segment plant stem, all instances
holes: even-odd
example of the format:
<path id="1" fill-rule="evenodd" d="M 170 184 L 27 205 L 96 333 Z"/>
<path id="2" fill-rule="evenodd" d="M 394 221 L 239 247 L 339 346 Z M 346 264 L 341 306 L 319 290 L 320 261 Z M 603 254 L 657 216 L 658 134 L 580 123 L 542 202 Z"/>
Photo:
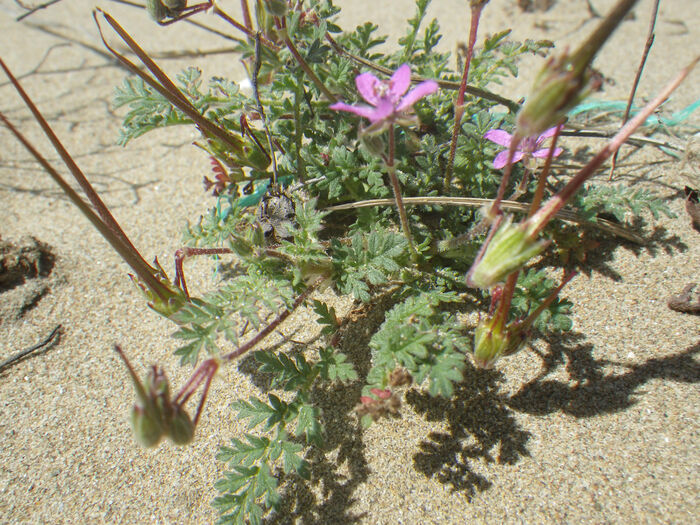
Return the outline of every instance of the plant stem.
<path id="1" fill-rule="evenodd" d="M 505 168 L 504 174 L 500 183 L 496 198 L 488 212 L 486 219 L 493 220 L 496 215 L 500 214 L 500 203 L 504 196 L 512 170 L 512 161 L 518 145 L 522 139 L 516 130 L 511 137 L 511 142 L 509 146 L 507 162 Z"/>
<path id="2" fill-rule="evenodd" d="M 519 270 L 518 270 L 508 275 L 507 279 L 502 291 L 501 296 L 496 314 L 499 318 L 499 324 L 503 327 L 507 325 L 508 315 L 511 305 L 519 273 Z"/>
<path id="3" fill-rule="evenodd" d="M 602 163 L 614 153 L 645 120 L 663 103 L 685 78 L 695 66 L 700 59 L 700 55 L 680 72 L 678 76 L 665 87 L 658 96 L 646 106 L 616 134 L 608 144 L 585 166 L 575 176 L 561 191 L 541 207 L 539 211 L 527 220 L 530 224 L 528 233 L 533 239 L 545 228 L 548 223 L 575 193 L 586 180 L 592 176 Z"/>
<path id="4" fill-rule="evenodd" d="M 297 173 L 299 180 L 303 183 L 306 178 L 306 171 L 304 161 L 301 154 L 303 143 L 303 131 L 301 123 L 301 115 L 300 106 L 303 99 L 303 85 L 301 75 L 297 75 L 296 79 L 297 83 L 294 98 L 294 111 L 295 133 L 295 138 Z"/>
<path id="5" fill-rule="evenodd" d="M 290 309 L 286 310 L 281 313 L 271 322 L 254 336 L 251 340 L 240 346 L 234 351 L 222 357 L 221 360 L 228 362 L 232 361 L 249 351 L 271 333 L 297 309 L 322 283 L 327 277 L 321 277 L 300 294 L 292 305 Z"/>
<path id="6" fill-rule="evenodd" d="M 650 50 L 655 38 L 654 30 L 657 17 L 660 0 L 655 0 L 652 10 L 652 14 L 647 37 L 642 55 L 629 96 L 622 122 L 623 126 L 627 122 L 641 76 Z M 611 160 L 611 166 L 608 180 L 612 181 L 613 176 L 619 151 L 618 149 L 614 154 Z"/>
<path id="7" fill-rule="evenodd" d="M 243 15 L 244 24 L 247 29 L 252 32 L 253 30 L 252 22 L 248 2 L 248 0 L 241 0 L 241 8 Z"/>
<path id="8" fill-rule="evenodd" d="M 418 256 L 414 246 L 402 196 L 400 184 L 395 172 L 394 158 L 395 154 L 395 138 L 394 125 L 390 123 L 389 130 L 389 149 L 387 163 L 388 172 L 394 195 L 396 204 L 398 211 L 402 228 L 408 243 L 412 258 L 416 261 Z"/>
<path id="9" fill-rule="evenodd" d="M 562 127 L 560 124 L 557 128 L 552 140 L 544 166 L 538 177 L 538 184 L 528 213 L 528 217 L 532 216 L 538 209 L 541 204 L 547 179 L 550 171 L 553 158 L 553 154 L 556 148 L 557 141 L 561 131 Z"/>
<path id="10" fill-rule="evenodd" d="M 275 17 L 275 21 L 278 29 L 283 36 L 285 44 L 296 60 L 297 62 L 310 79 L 331 103 L 336 103 L 337 99 L 316 75 L 298 51 L 289 37 L 286 26 L 286 20 L 283 18 Z"/>
<path id="11" fill-rule="evenodd" d="M 521 106 L 520 104 L 507 98 L 483 89 L 467 85 L 465 91 L 471 95 L 493 101 L 508 108 L 511 113 L 517 113 Z M 356 62 L 372 69 L 390 76 L 395 72 L 384 66 L 377 64 L 357 55 L 351 53 L 347 51 L 335 41 L 329 33 L 326 33 L 325 38 L 338 53 L 346 56 Z M 427 80 L 434 80 L 441 89 L 459 90 L 461 86 L 461 82 L 437 79 L 429 79 L 425 77 L 417 76 L 411 76 L 411 83 L 418 83 Z"/>
<path id="12" fill-rule="evenodd" d="M 463 73 L 457 99 L 455 106 L 455 118 L 447 166 L 445 174 L 444 186 L 445 192 L 450 189 L 453 172 L 454 162 L 461 123 L 464 112 L 464 101 L 470 64 L 476 39 L 479 21 L 483 9 L 488 0 L 482 1 L 471 2 L 471 16 L 470 35 Z"/>
<path id="13" fill-rule="evenodd" d="M 253 41 L 256 37 L 256 32 L 251 27 L 247 27 L 247 23 L 244 25 L 234 19 L 229 15 L 218 7 L 217 3 L 214 3 L 213 13 L 220 17 L 231 25 L 245 34 Z M 274 51 L 278 51 L 280 48 L 266 37 L 261 34 L 260 41 L 264 46 Z"/>
<path id="14" fill-rule="evenodd" d="M 136 249 L 131 244 L 126 242 L 123 237 L 119 235 L 100 218 L 90 207 L 16 128 L 0 113 L 0 119 L 53 179 L 93 225 L 152 292 L 159 296 L 162 300 L 166 300 L 175 293 L 153 275 L 155 270 L 147 263 Z"/>
<path id="15" fill-rule="evenodd" d="M 527 330 L 536 320 L 543 311 L 553 302 L 564 287 L 571 279 L 577 275 L 577 271 L 572 271 L 567 274 L 565 274 L 563 279 L 559 286 L 549 294 L 549 296 L 539 305 L 537 309 L 528 316 L 520 325 L 522 330 Z"/>
<path id="16" fill-rule="evenodd" d="M 93 12 L 93 17 L 97 25 L 102 40 L 105 46 L 117 59 L 124 66 L 134 74 L 138 76 L 180 110 L 198 126 L 203 133 L 212 135 L 224 143 L 234 152 L 242 155 L 243 147 L 241 140 L 234 136 L 226 129 L 215 124 L 199 113 L 167 76 L 150 58 L 147 54 L 118 23 L 112 16 L 97 7 Z M 145 73 L 108 44 L 103 34 L 97 14 L 98 12 L 102 14 L 104 18 L 108 23 L 158 80 L 154 80 L 151 76 Z"/>

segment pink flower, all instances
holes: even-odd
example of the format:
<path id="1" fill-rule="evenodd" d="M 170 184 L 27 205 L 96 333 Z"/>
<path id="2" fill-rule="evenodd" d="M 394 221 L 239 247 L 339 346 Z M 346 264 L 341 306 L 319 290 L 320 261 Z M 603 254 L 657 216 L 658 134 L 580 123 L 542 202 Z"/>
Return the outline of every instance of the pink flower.
<path id="1" fill-rule="evenodd" d="M 380 80 L 371 73 L 363 73 L 354 78 L 358 90 L 362 98 L 371 105 L 351 105 L 341 102 L 336 103 L 330 106 L 331 109 L 350 112 L 369 119 L 373 127 L 380 128 L 384 122 L 393 122 L 397 115 L 409 111 L 416 102 L 422 98 L 437 91 L 439 85 L 434 81 L 430 80 L 422 82 L 406 94 L 410 84 L 411 71 L 409 64 L 403 64 L 394 73 L 388 81 Z"/>
<path id="2" fill-rule="evenodd" d="M 549 147 L 539 149 L 545 140 L 553 136 L 558 128 L 552 127 L 544 132 L 536 138 L 530 137 L 523 140 L 518 146 L 514 154 L 512 161 L 513 164 L 525 158 L 532 157 L 544 158 L 548 156 Z M 505 147 L 506 149 L 498 154 L 494 159 L 493 166 L 496 170 L 504 167 L 508 160 L 508 150 L 511 144 L 512 135 L 503 130 L 490 130 L 483 136 L 488 140 Z M 556 147 L 552 156 L 557 157 L 563 152 L 562 148 Z"/>

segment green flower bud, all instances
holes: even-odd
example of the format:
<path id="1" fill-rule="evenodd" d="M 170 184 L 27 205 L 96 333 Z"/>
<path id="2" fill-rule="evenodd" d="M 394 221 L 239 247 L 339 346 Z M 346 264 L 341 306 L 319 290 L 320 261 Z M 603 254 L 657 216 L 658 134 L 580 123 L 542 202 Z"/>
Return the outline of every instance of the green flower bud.
<path id="1" fill-rule="evenodd" d="M 566 113 L 578 104 L 587 94 L 582 92 L 589 82 L 590 76 L 586 71 L 579 72 L 575 70 L 567 54 L 565 52 L 560 58 L 551 58 L 537 76 L 531 90 L 531 94 L 526 100 L 517 117 L 517 133 L 525 137 L 538 135 L 550 128 L 560 124 L 564 120 Z"/>
<path id="2" fill-rule="evenodd" d="M 539 254 L 549 242 L 531 238 L 526 223 L 513 225 L 511 216 L 507 216 L 491 239 L 481 257 L 474 262 L 467 276 L 467 285 L 487 289 L 504 281 L 509 274 L 521 268 L 532 258 Z"/>
<path id="3" fill-rule="evenodd" d="M 526 340 L 525 334 L 517 322 L 505 327 L 498 315 L 492 317 L 488 317 L 480 320 L 475 330 L 474 357 L 475 363 L 482 368 L 491 368 L 500 357 L 510 355 L 516 352 L 522 347 Z"/>
<path id="4" fill-rule="evenodd" d="M 193 440 L 195 429 L 193 422 L 185 410 L 179 406 L 175 406 L 173 414 L 169 424 L 168 435 L 175 445 L 184 445 L 188 444 Z"/>

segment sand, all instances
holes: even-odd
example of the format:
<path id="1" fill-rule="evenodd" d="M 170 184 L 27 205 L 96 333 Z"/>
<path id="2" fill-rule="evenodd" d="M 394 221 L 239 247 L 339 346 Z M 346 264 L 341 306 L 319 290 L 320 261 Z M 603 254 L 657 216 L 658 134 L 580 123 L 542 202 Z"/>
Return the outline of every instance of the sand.
<path id="1" fill-rule="evenodd" d="M 502 522 L 691 523 L 700 509 L 698 317 L 669 310 L 666 300 L 700 275 L 700 238 L 683 212 L 683 185 L 699 179 L 692 160 L 683 164 L 648 148 L 634 154 L 629 147 L 619 161 L 618 180 L 660 192 L 678 217 L 650 220 L 648 246 L 604 244 L 592 255 L 590 275 L 579 275 L 565 291 L 575 301 L 573 331 L 568 336 L 537 341 L 534 348 L 503 361 L 491 372 L 469 372 L 453 400 L 434 400 L 418 389 L 408 391 L 401 417 L 360 430 L 352 410 L 357 389 L 342 390 L 327 406 L 330 454 L 314 464 L 314 483 L 289 487 L 278 523 L 497 523 Z M 167 443 L 154 450 L 141 449 L 134 442 L 127 417 L 135 394 L 112 347 L 119 342 L 140 372 L 158 362 L 178 386 L 191 373 L 174 358 L 173 325 L 148 310 L 128 278 L 125 265 L 4 128 L 0 127 L 0 236 L 7 242 L 30 234 L 48 245 L 55 260 L 49 276 L 35 278 L 0 296 L 0 361 L 43 340 L 60 324 L 60 341 L 0 372 L 0 517 L 2 523 L 213 523 L 218 516 L 209 504 L 225 466 L 214 459 L 218 448 L 246 431 L 228 406 L 235 399 L 261 394 L 259 381 L 232 365 L 217 375 L 193 445 L 179 449 Z M 112 92 L 126 74 L 105 55 L 90 15 L 93 1 L 61 2 L 18 23 L 13 19 L 23 12 L 12 0 L 0 3 L 0 55 L 18 76 L 131 238 L 147 258 L 156 256 L 170 272 L 186 219 L 195 220 L 212 202 L 200 187 L 208 167 L 203 153 L 189 145 L 194 135 L 188 129 L 157 131 L 123 148 L 115 145 L 122 112 L 111 109 Z M 193 62 L 208 76 L 243 77 L 242 68 L 225 40 L 185 24 L 160 29 L 136 9 L 101 2 L 171 74 Z M 688 0 L 666 0 L 660 10 L 655 41 L 638 94 L 649 97 L 697 53 L 700 15 Z M 561 45 L 578 43 L 594 25 L 582 0 L 560 0 L 549 11 L 524 15 L 513 1 L 495 1 L 485 9 L 481 35 L 512 26 L 515 38 L 550 38 Z M 644 0 L 602 53 L 595 65 L 611 80 L 602 96 L 611 100 L 625 100 L 645 40 L 652 1 Z M 375 2 L 344 1 L 347 25 L 370 18 L 395 39 L 412 12 L 411 1 Z M 0 109 L 65 172 L 14 90 L 0 77 Z M 467 38 L 468 19 L 464 0 L 438 0 L 432 11 L 445 29 L 444 50 Z M 300 342 L 314 338 L 313 315 L 303 309 L 282 326 L 282 333 Z M 209 262 L 198 261 L 186 267 L 191 289 L 203 292 L 213 287 Z M 680 110 L 697 98 L 697 71 L 668 102 L 670 110 Z M 521 79 L 502 88 L 513 99 L 526 95 L 535 61 L 523 65 Z M 366 353 L 366 339 L 360 326 L 343 349 L 350 353 Z M 164 55 L 185 50 L 204 51 L 204 56 L 173 58 Z M 364 325 L 381 322 L 382 312 L 375 312 Z M 351 304 L 338 298 L 338 311 L 347 312 Z M 602 12 L 613 2 L 592 2 Z M 226 2 L 233 12 L 239 3 Z"/>

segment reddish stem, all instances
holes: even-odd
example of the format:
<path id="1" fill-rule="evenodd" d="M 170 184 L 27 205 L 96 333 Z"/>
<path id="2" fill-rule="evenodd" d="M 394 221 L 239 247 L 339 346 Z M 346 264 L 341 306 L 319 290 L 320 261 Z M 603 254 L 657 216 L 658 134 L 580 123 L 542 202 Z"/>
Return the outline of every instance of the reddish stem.
<path id="1" fill-rule="evenodd" d="M 503 199 L 509 180 L 512 170 L 512 161 L 517 147 L 522 139 L 516 131 L 511 137 L 511 140 L 508 152 L 508 157 L 503 176 L 495 199 L 488 213 L 488 218 L 491 220 L 501 213 L 500 208 L 500 204 Z"/>
<path id="2" fill-rule="evenodd" d="M 247 0 L 241 0 L 241 7 L 243 15 L 244 23 L 245 27 L 252 33 L 253 29 L 251 17 L 248 2 Z"/>
<path id="3" fill-rule="evenodd" d="M 631 135 L 672 93 L 691 71 L 700 59 L 699 55 L 685 68 L 680 72 L 678 76 L 665 87 L 657 97 L 648 104 L 614 136 L 608 144 L 557 194 L 541 207 L 539 211 L 528 220 L 530 224 L 528 233 L 533 240 L 545 227 L 548 223 L 575 193 L 586 180 L 591 177 L 604 161 L 612 155 Z"/>
<path id="4" fill-rule="evenodd" d="M 230 254 L 234 252 L 230 249 L 226 248 L 198 248 L 184 247 L 175 251 L 175 273 L 174 282 L 175 286 L 179 286 L 184 292 L 186 297 L 189 298 L 189 294 L 185 280 L 183 266 L 184 260 L 188 257 L 196 255 L 215 255 Z"/>
<path id="5" fill-rule="evenodd" d="M 557 128 L 552 140 L 544 166 L 538 178 L 538 184 L 528 213 L 528 217 L 532 216 L 536 212 L 540 205 L 543 197 L 546 183 L 551 167 L 553 156 L 560 133 L 562 129 L 562 125 L 557 127 Z"/>
<path id="6" fill-rule="evenodd" d="M 336 103 L 337 99 L 326 87 L 320 79 L 316 75 L 298 51 L 287 33 L 286 23 L 285 18 L 275 17 L 275 22 L 278 28 L 283 35 L 285 44 L 296 60 L 297 62 L 311 80 L 331 103 Z"/>
<path id="7" fill-rule="evenodd" d="M 459 133 L 461 126 L 461 122 L 464 112 L 464 101 L 469 70 L 475 44 L 480 17 L 483 9 L 488 0 L 484 1 L 471 2 L 471 17 L 470 34 L 463 74 L 455 107 L 455 121 L 452 136 L 447 168 L 446 169 L 444 186 L 446 191 L 450 188 L 453 172 L 454 162 Z"/>
<path id="8" fill-rule="evenodd" d="M 321 284 L 326 278 L 322 277 L 317 280 L 297 297 L 291 308 L 282 312 L 270 323 L 250 340 L 236 349 L 236 350 L 222 357 L 221 361 L 232 361 L 250 350 L 271 333 L 297 309 Z"/>
<path id="9" fill-rule="evenodd" d="M 387 161 L 388 172 L 394 195 L 396 204 L 400 218 L 401 226 L 408 243 L 413 258 L 417 259 L 417 253 L 414 246 L 410 229 L 403 201 L 400 183 L 396 175 L 394 163 L 395 149 L 395 136 L 393 123 L 389 127 L 389 153 Z"/>
<path id="10" fill-rule="evenodd" d="M 250 28 L 242 24 L 234 19 L 215 4 L 213 12 L 218 16 L 248 36 L 250 39 L 255 40 L 256 36 L 256 32 L 252 28 L 252 24 Z M 263 35 L 261 33 L 260 38 L 261 43 L 273 51 L 278 51 L 280 48 Z"/>

